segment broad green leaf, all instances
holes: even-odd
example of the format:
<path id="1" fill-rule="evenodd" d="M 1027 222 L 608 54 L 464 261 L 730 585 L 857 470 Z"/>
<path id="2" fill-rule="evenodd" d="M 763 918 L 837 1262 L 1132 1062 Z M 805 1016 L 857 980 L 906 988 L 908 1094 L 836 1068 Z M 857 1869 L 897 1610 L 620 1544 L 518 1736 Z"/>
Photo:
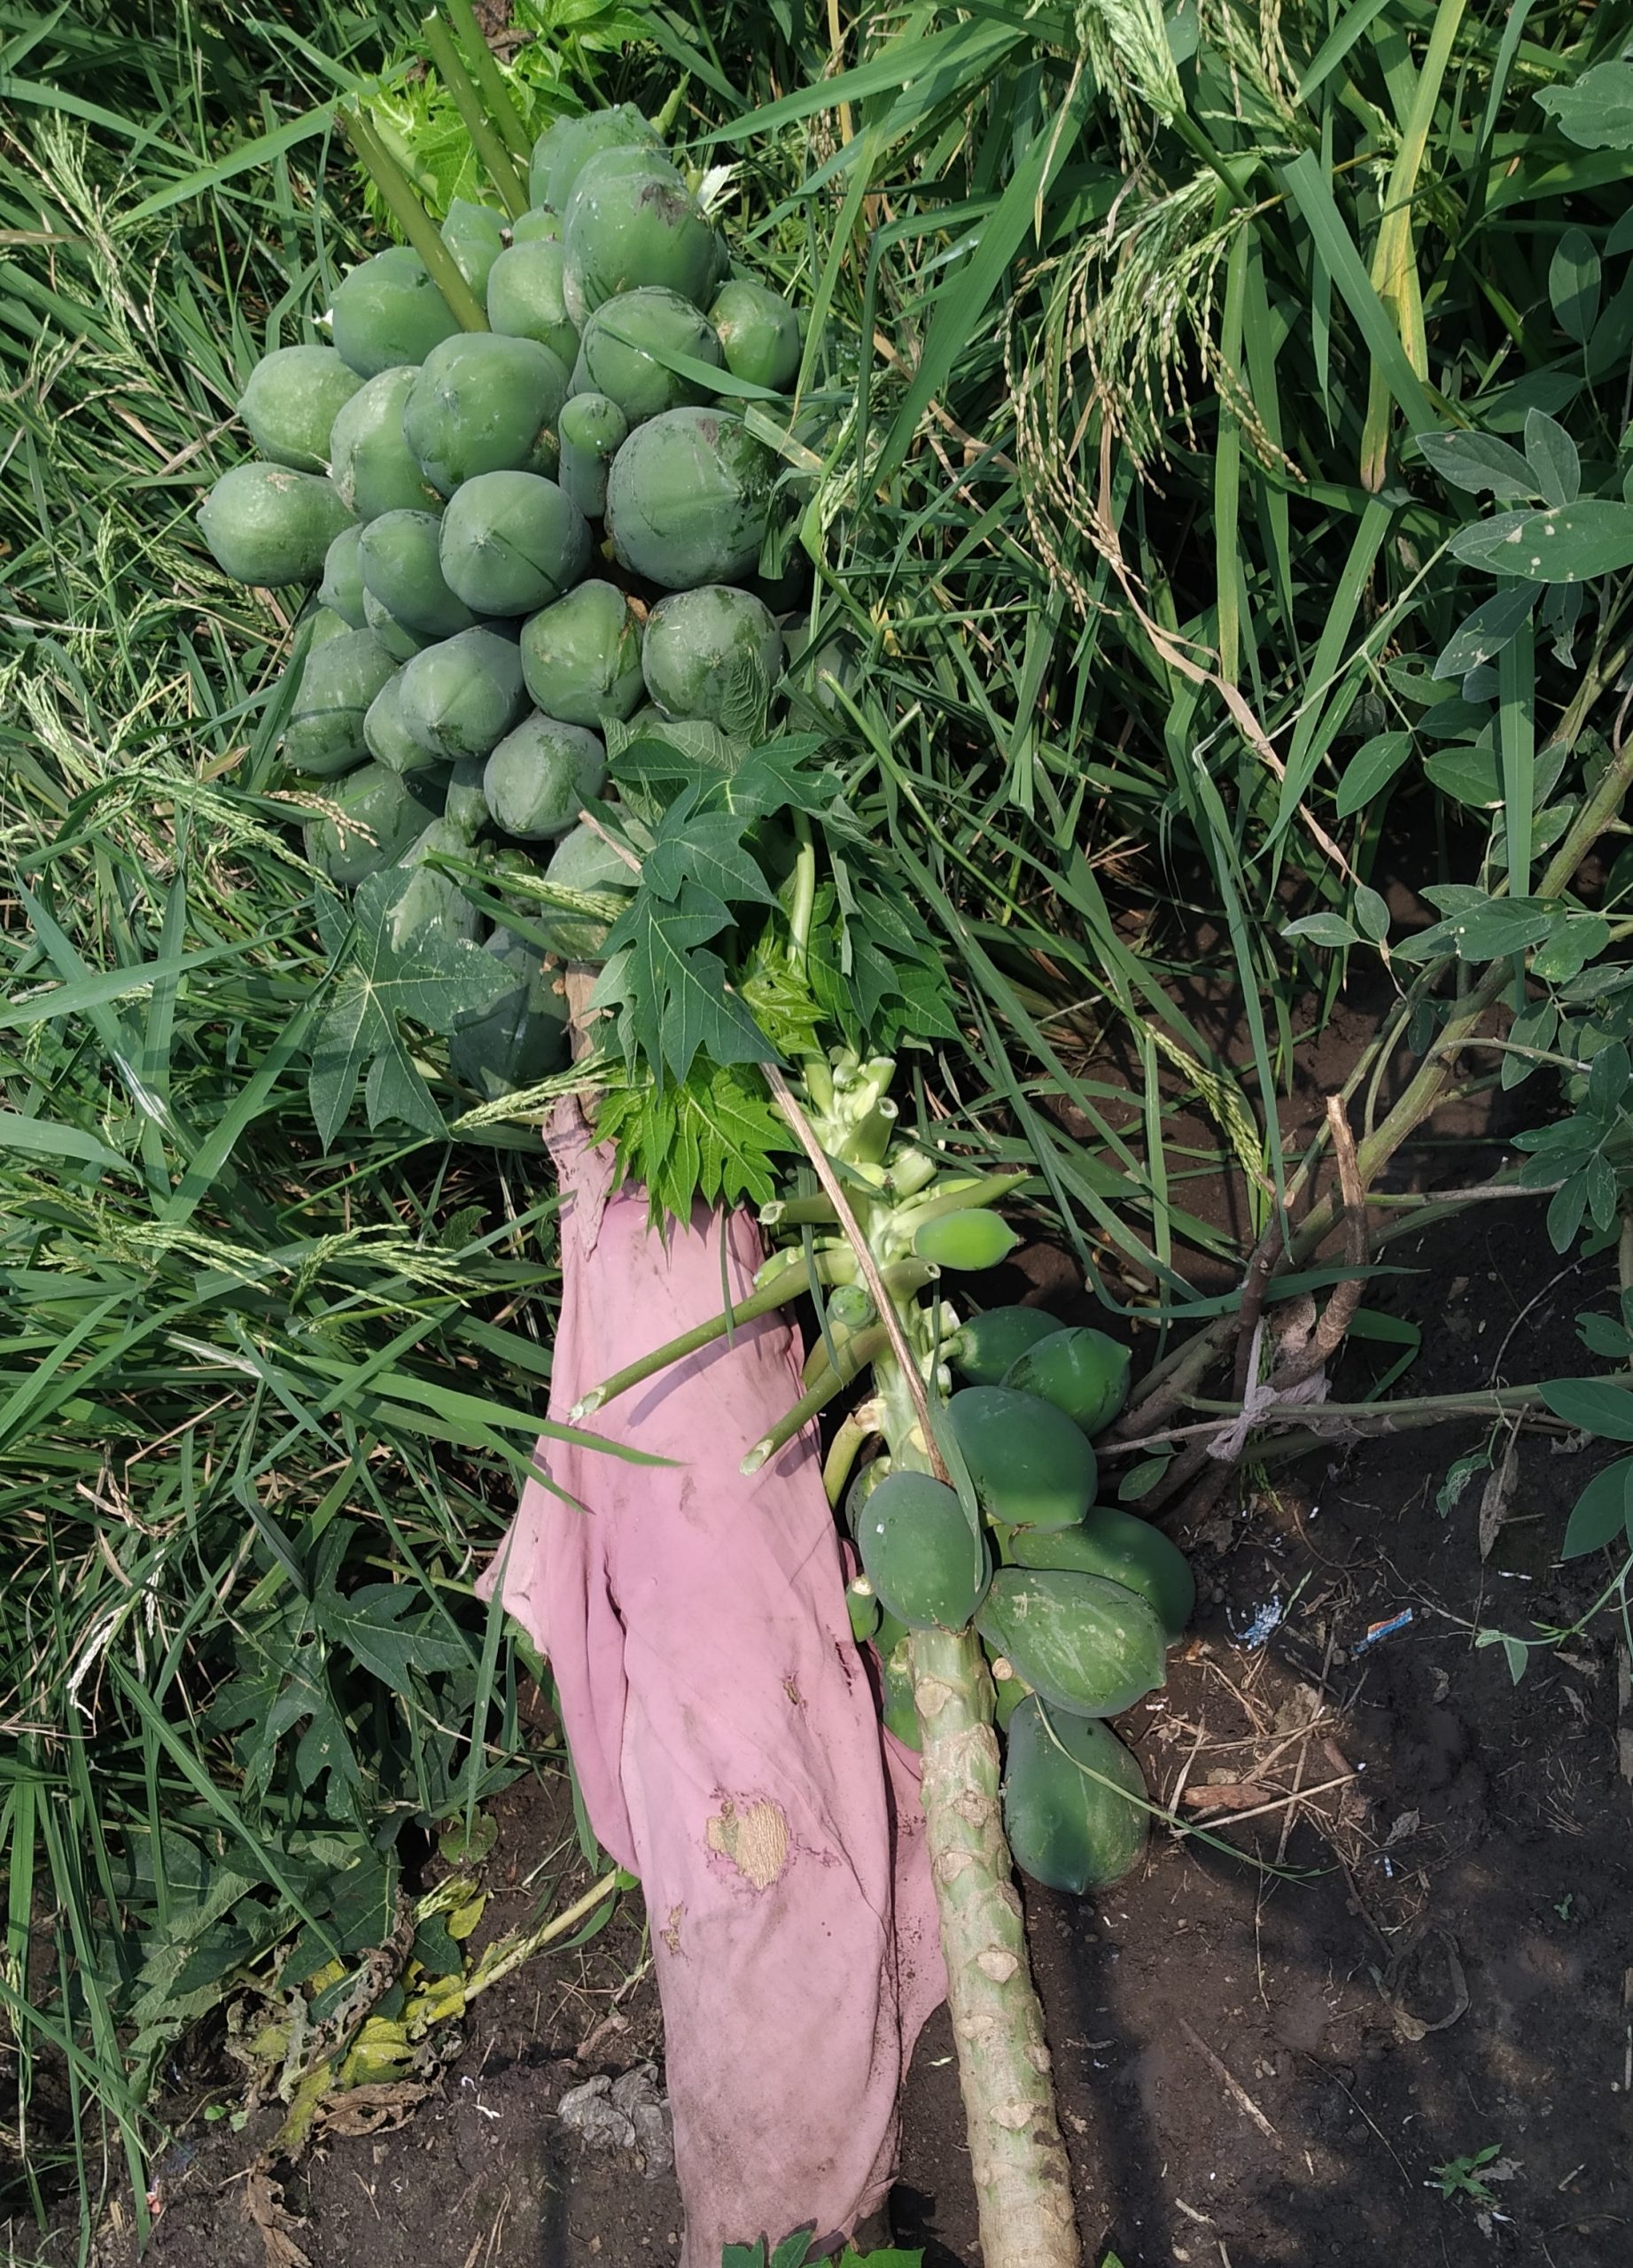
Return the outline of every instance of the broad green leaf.
<path id="1" fill-rule="evenodd" d="M 1633 1442 L 1633 1389 L 1600 1379 L 1562 1379 L 1544 1382 L 1538 1390 L 1548 1410 L 1573 1426 L 1606 1439 Z"/>
<path id="2" fill-rule="evenodd" d="M 1434 785 L 1454 800 L 1474 809 L 1496 809 L 1503 803 L 1503 791 L 1499 763 L 1496 751 L 1489 746 L 1463 745 L 1426 759 L 1423 771 Z"/>
<path id="3" fill-rule="evenodd" d="M 1581 477 L 1580 457 L 1575 442 L 1563 426 L 1540 408 L 1528 410 L 1524 429 L 1525 454 L 1536 478 L 1536 488 L 1547 505 L 1557 509 L 1575 503 L 1580 493 Z"/>
<path id="4" fill-rule="evenodd" d="M 1408 759 L 1412 744 L 1411 733 L 1394 731 L 1377 734 L 1364 743 L 1347 764 L 1334 802 L 1338 816 L 1346 817 L 1365 807 L 1383 789 Z"/>
<path id="5" fill-rule="evenodd" d="M 1633 149 L 1633 63 L 1619 59 L 1595 64 L 1571 85 L 1545 87 L 1536 90 L 1534 99 L 1544 111 L 1550 114 L 1567 138 L 1585 149 Z"/>
<path id="6" fill-rule="evenodd" d="M 1528 617 L 1539 601 L 1536 586 L 1520 583 L 1502 589 L 1474 611 L 1458 628 L 1435 662 L 1433 675 L 1437 680 L 1462 680 L 1474 669 L 1491 660 L 1511 641 Z"/>
<path id="7" fill-rule="evenodd" d="M 1532 963 L 1533 975 L 1549 983 L 1568 983 L 1605 950 L 1610 940 L 1611 926 L 1602 914 L 1572 913 L 1567 916 L 1557 931 L 1537 949 Z M 1550 1004 L 1540 1004 L 1538 1009 L 1526 1014 L 1541 1014 L 1544 1008 L 1556 1022 L 1558 1014 Z M 1536 1043 L 1546 1046 L 1551 1039 L 1553 1022 L 1549 1023 L 1549 1040 Z M 1511 1036 L 1520 1037 L 1520 1018 Z"/>
<path id="8" fill-rule="evenodd" d="M 654 846 L 643 864 L 643 880 L 657 897 L 674 904 L 688 883 L 700 895 L 694 903 L 723 908 L 733 904 L 775 905 L 776 899 L 753 857 L 743 845 L 749 819 L 726 812 L 697 814 L 689 796 L 683 796 L 659 825 Z"/>
<path id="9" fill-rule="evenodd" d="M 1367 885 L 1358 884 L 1354 894 L 1353 909 L 1356 920 L 1367 938 L 1375 943 L 1380 942 L 1388 936 L 1390 922 L 1390 916 L 1388 904 L 1380 892 Z"/>
<path id="10" fill-rule="evenodd" d="M 381 1582 L 365 1585 L 342 1597 L 332 1593 L 314 1602 L 317 1624 L 331 1644 L 343 1647 L 393 1691 L 407 1694 L 411 1689 L 410 1671 L 427 1675 L 466 1667 L 470 1658 L 466 1647 L 431 1628 L 424 1592 L 412 1583 Z M 414 1627 L 405 1627 L 405 1619 L 415 1616 Z"/>
<path id="11" fill-rule="evenodd" d="M 1599 257 L 1590 237 L 1580 228 L 1566 229 L 1550 262 L 1549 297 L 1559 327 L 1575 342 L 1584 345 L 1591 335 L 1599 308 L 1601 273 Z"/>
<path id="12" fill-rule="evenodd" d="M 1533 470 L 1521 453 L 1492 434 L 1480 431 L 1419 431 L 1414 438 L 1423 456 L 1442 478 L 1458 489 L 1472 493 L 1491 493 L 1499 501 L 1533 497 L 1538 493 Z"/>
<path id="13" fill-rule="evenodd" d="M 779 1060 L 741 1001 L 726 992 L 727 966 L 707 945 L 727 923 L 719 911 L 697 905 L 688 885 L 674 905 L 665 905 L 643 889 L 606 940 L 609 959 L 591 995 L 591 1006 L 621 1006 L 631 1038 L 655 1073 L 684 1082 L 700 1052 L 719 1065 Z"/>
<path id="14" fill-rule="evenodd" d="M 1334 913 L 1318 913 L 1297 920 L 1285 926 L 1280 935 L 1287 940 L 1298 940 L 1329 948 L 1342 948 L 1360 942 L 1359 934 L 1348 920 Z"/>
<path id="15" fill-rule="evenodd" d="M 1499 515 L 1460 531 L 1450 541 L 1450 552 L 1465 563 L 1541 583 L 1585 581 L 1633 565 L 1633 507 L 1610 500 L 1589 497 L 1561 509 Z"/>
<path id="16" fill-rule="evenodd" d="M 1588 1480 L 1571 1511 L 1561 1545 L 1561 1557 L 1568 1561 L 1633 1535 L 1633 1458 L 1621 1458 Z"/>

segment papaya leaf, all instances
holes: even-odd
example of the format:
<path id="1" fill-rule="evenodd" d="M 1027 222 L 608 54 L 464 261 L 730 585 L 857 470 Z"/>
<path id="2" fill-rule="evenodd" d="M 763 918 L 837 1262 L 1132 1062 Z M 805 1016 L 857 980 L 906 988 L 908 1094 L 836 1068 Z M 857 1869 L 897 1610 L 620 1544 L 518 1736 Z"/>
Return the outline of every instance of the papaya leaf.
<path id="1" fill-rule="evenodd" d="M 666 1075 L 684 1083 L 700 1052 L 719 1065 L 781 1060 L 740 1000 L 727 992 L 727 966 L 707 944 L 730 925 L 729 914 L 719 900 L 686 882 L 670 904 L 642 889 L 607 938 L 609 959 L 590 997 L 592 1007 L 618 1007 L 626 1061 L 643 1057 L 660 1084 Z"/>

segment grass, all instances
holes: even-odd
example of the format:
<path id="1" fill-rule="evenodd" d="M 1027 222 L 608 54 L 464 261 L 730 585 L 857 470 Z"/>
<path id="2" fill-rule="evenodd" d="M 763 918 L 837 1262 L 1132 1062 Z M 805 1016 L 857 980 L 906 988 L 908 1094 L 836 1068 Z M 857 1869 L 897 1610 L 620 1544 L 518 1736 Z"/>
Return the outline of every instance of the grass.
<path id="1" fill-rule="evenodd" d="M 1346 1091 L 1368 1169 L 1380 1173 L 1450 1089 L 1561 1072 L 1565 1130 L 1534 1152 L 1560 1242 L 1615 1243 L 1627 1193 L 1623 870 L 1593 897 L 1577 877 L 1620 807 L 1617 711 L 1633 596 L 1625 567 L 1553 586 L 1497 654 L 1438 680 L 1434 669 L 1493 580 L 1455 556 L 1488 501 L 1439 473 L 1414 437 L 1470 431 L 1577 458 L 1590 494 L 1619 507 L 1625 471 L 1620 159 L 1569 139 L 1534 99 L 1599 58 L 1600 19 L 1566 2 L 1486 22 L 1449 1 L 1320 18 L 1212 10 L 1193 53 L 1161 43 L 1151 12 L 1099 0 L 1087 9 L 902 10 L 836 33 L 827 9 L 649 7 L 621 54 L 622 12 L 580 19 L 573 83 L 671 116 L 697 167 L 729 163 L 725 219 L 808 315 L 793 434 L 818 626 L 849 658 L 839 735 L 851 798 L 943 936 L 962 1001 L 961 1043 L 919 1060 L 914 1103 L 992 1162 L 1030 1161 L 1102 1301 L 1134 1330 L 1148 1428 L 1233 1346 L 1238 1305 L 1210 1314 L 1186 1280 L 1197 1255 L 1240 1263 L 1235 1240 L 1200 1218 L 1198 1180 L 1228 1177 L 1256 1235 L 1299 1199 L 1277 1113 L 1355 968 L 1392 1004 Z M 238 454 L 230 405 L 256 356 L 310 330 L 368 217 L 321 120 L 337 87 L 390 78 L 378 116 L 424 148 L 431 97 L 402 70 L 410 13 L 326 5 L 297 34 L 207 12 L 0 13 L 5 425 L 0 442 L 0 827 L 9 866 L 0 1046 L 0 1535 L 13 1579 L 0 1597 L 3 1966 L 19 2085 L 6 2176 L 37 2204 L 61 2163 L 92 2205 L 91 2124 L 108 2116 L 142 2197 L 143 2090 L 174 2041 L 277 1947 L 358 1949 L 392 1899 L 403 1834 L 474 1805 L 517 1758 L 515 1651 L 471 1596 L 544 1403 L 554 1270 L 548 1183 L 525 1125 L 449 1144 L 313 1130 L 299 1042 L 329 967 L 275 764 L 288 617 L 216 578 L 190 530 L 199 488 Z M 1489 952 L 1384 902 L 1392 871 L 1415 892 L 1473 892 Z M 1185 1472 L 1159 1456 L 1124 1485 L 1151 1503 Z M 1410 1068 L 1406 1107 L 1374 1104 L 1388 1053 Z M 1506 1004 L 1510 1054 L 1477 1052 Z M 430 1041 L 420 1068 L 455 1101 Z"/>

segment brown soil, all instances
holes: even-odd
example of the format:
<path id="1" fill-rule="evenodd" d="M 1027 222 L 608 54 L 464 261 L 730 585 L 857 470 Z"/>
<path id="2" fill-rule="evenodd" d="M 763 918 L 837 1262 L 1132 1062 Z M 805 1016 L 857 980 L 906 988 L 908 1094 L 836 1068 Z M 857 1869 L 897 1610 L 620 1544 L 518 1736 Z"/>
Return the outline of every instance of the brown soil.
<path id="1" fill-rule="evenodd" d="M 1197 1542 L 1205 1607 L 1161 1697 L 1126 1723 L 1158 1797 L 1226 1787 L 1311 1793 L 1239 1827 L 1209 1812 L 1225 1849 L 1159 1837 L 1138 1874 L 1097 1903 L 1029 1891 L 1028 1915 L 1092 2264 L 1113 2251 L 1125 2266 L 1448 2268 L 1503 2261 L 1598 2268 L 1633 2258 L 1633 1789 L 1619 1758 L 1633 1756 L 1620 1625 L 1606 1615 L 1512 1682 L 1499 1650 L 1474 1651 L 1471 1625 L 1569 1624 L 1585 1609 L 1606 1570 L 1552 1564 L 1566 1511 L 1597 1457 L 1523 1435 L 1509 1519 L 1483 1563 L 1477 1538 L 1481 1478 L 1442 1515 L 1435 1494 L 1452 1458 L 1483 1437 L 1453 1427 L 1363 1443 L 1275 1473 Z M 400 2131 L 323 2140 L 287 2189 L 313 2268 L 636 2268 L 676 2258 L 680 2203 L 669 2178 L 645 2179 L 632 2156 L 590 2153 L 552 2115 L 566 2087 L 662 2053 L 636 1901 L 581 1953 L 534 1963 L 471 2010 L 462 2047 Z M 1530 1204 L 1491 1206 L 1391 1256 L 1420 1271 L 1372 1297 L 1424 1325 L 1412 1393 L 1583 1371 L 1575 1312 L 1611 1305 L 1609 1262 L 1560 1265 Z M 924 2037 L 909 2085 L 896 2235 L 941 2265 L 979 2261 L 956 2075 L 944 2015 Z M 238 2134 L 192 2124 L 159 2165 L 155 2268 L 261 2268 L 236 2177 L 264 2132 L 264 2114 Z M 561 1790 L 526 1785 L 501 1799 L 495 1928 L 525 1922 L 534 1899 L 520 1880 L 562 1837 Z M 1439 2169 L 1491 2147 L 1488 2203 L 1441 2191 Z M 28 2227 L 0 2225 L 0 2259 L 71 2261 L 75 2231 L 41 2249 Z M 128 2206 L 97 2249 L 102 2268 L 130 2260 Z M 1364 1649 L 1368 1627 L 1411 1609 L 1410 1625 Z M 1365 1391 L 1368 1354 L 1348 1357 L 1341 1391 Z M 1280 1614 L 1265 1643 L 1244 1635 L 1270 1603 Z"/>

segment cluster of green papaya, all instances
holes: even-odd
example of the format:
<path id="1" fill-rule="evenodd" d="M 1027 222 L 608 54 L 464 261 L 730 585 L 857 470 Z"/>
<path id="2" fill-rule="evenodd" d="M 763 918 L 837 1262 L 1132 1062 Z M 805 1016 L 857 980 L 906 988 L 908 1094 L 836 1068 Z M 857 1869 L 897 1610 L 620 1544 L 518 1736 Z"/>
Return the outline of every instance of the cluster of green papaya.
<path id="1" fill-rule="evenodd" d="M 529 209 L 517 217 L 462 200 L 448 213 L 441 239 L 487 318 L 486 330 L 464 330 L 417 252 L 400 245 L 363 261 L 337 288 L 331 343 L 278 348 L 253 369 L 238 409 L 260 456 L 219 479 L 198 514 L 204 537 L 223 572 L 250 585 L 318 584 L 320 603 L 291 703 L 284 753 L 291 773 L 316 786 L 333 813 L 306 829 L 307 857 L 346 889 L 389 865 L 417 870 L 399 924 L 436 920 L 475 937 L 479 917 L 439 856 L 478 866 L 536 940 L 498 928 L 486 942 L 517 971 L 516 992 L 454 1039 L 455 1075 L 487 1097 L 544 1077 L 564 1052 L 563 1010 L 540 978 L 540 936 L 564 958 L 592 955 L 607 926 L 570 901 L 628 888 L 629 866 L 577 814 L 605 789 L 610 721 L 693 719 L 737 731 L 782 673 L 786 644 L 774 585 L 751 589 L 767 532 L 776 461 L 717 390 L 735 380 L 774 392 L 792 384 L 801 352 L 798 322 L 782 297 L 732 268 L 723 239 L 638 111 L 626 105 L 552 124 L 532 155 Z M 555 900 L 519 887 L 542 867 Z"/>
<path id="2" fill-rule="evenodd" d="M 846 1511 L 865 1571 L 850 1589 L 853 1629 L 879 1654 L 885 1724 L 909 1746 L 919 1745 L 907 1641 L 914 1629 L 976 1627 L 993 1674 L 997 1723 L 1005 1744 L 1003 1798 L 1006 1829 L 1016 1864 L 1045 1885 L 1079 1893 L 1112 1884 L 1136 1864 L 1147 1838 L 1146 1790 L 1139 1764 L 1105 1723 L 1163 1683 L 1166 1648 L 1183 1632 L 1194 1609 L 1194 1582 L 1182 1553 L 1148 1522 L 1095 1503 L 1098 1476 L 1093 1438 L 1119 1413 L 1129 1390 L 1128 1349 L 1095 1329 L 1065 1327 L 1042 1309 L 1010 1306 L 975 1315 L 944 1351 L 961 1383 L 945 1409 L 984 1518 L 974 1532 L 954 1490 L 922 1472 L 869 1464 L 852 1485 Z"/>

